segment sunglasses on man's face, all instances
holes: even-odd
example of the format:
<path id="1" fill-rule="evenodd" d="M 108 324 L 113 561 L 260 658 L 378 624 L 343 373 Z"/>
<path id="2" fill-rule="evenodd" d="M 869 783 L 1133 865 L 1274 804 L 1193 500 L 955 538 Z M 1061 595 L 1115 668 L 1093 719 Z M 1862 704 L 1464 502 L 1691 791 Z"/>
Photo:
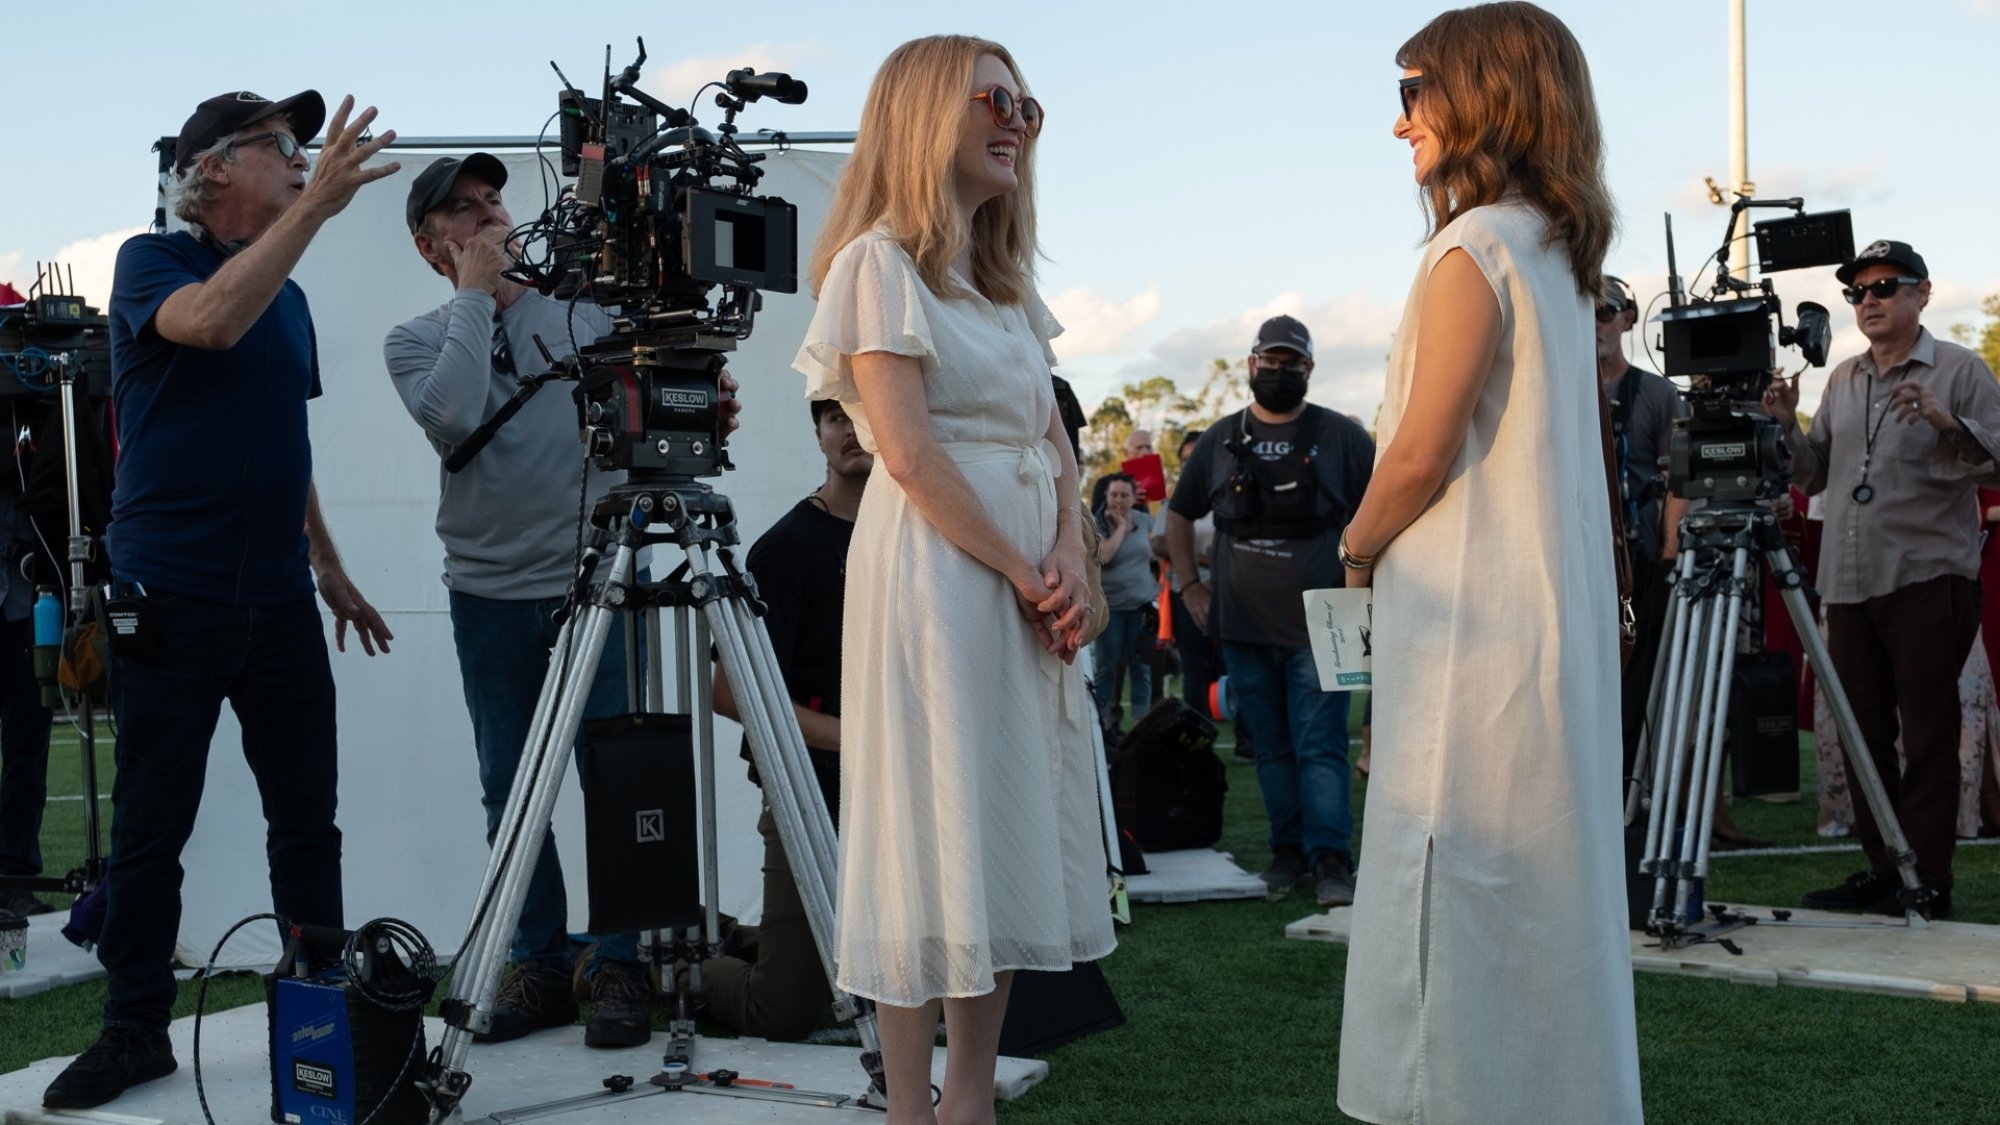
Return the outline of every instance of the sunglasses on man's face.
<path id="1" fill-rule="evenodd" d="M 1885 301 L 1891 298 L 1904 285 L 1919 285 L 1922 279 L 1909 276 L 1898 276 L 1878 279 L 1867 284 L 1844 287 L 1841 292 L 1845 300 L 1852 305 L 1860 305 L 1865 296 L 1871 294 L 1879 300 Z"/>
<path id="2" fill-rule="evenodd" d="M 1598 323 L 1608 323 L 1629 309 L 1631 305 L 1615 304 L 1601 304 L 1596 307 L 1595 316 Z"/>
<path id="3" fill-rule="evenodd" d="M 1044 114 L 1041 104 L 1032 97 L 1017 99 L 1005 87 L 997 86 L 972 94 L 969 100 L 986 102 L 995 125 L 1001 128 L 1015 128 L 1017 123 L 1030 139 L 1038 137 L 1044 122 Z"/>
<path id="4" fill-rule="evenodd" d="M 302 151 L 304 146 L 287 134 L 274 131 L 240 139 L 234 142 L 234 147 L 238 147 L 270 141 L 277 150 L 282 159 L 288 162 L 292 160 Z"/>
<path id="5" fill-rule="evenodd" d="M 1402 116 L 1408 118 L 1412 116 L 1424 79 L 1423 75 L 1417 75 L 1400 79 L 1398 84 Z"/>

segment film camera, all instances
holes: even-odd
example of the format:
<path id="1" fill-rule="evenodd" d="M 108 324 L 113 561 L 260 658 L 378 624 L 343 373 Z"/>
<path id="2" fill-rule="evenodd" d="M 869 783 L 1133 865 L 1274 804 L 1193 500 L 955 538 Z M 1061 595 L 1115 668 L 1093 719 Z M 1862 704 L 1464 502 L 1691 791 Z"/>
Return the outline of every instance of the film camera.
<path id="1" fill-rule="evenodd" d="M 1676 279 L 1670 307 L 1658 317 L 1666 376 L 1687 382 L 1683 393 L 1692 415 L 1676 421 L 1670 448 L 1669 489 L 1685 499 L 1751 501 L 1776 497 L 1789 482 L 1789 455 L 1782 440 L 1783 426 L 1762 412 L 1760 402 L 1773 377 L 1777 348 L 1796 345 L 1811 366 L 1824 366 L 1831 340 L 1830 316 L 1825 306 L 1801 301 L 1792 325 L 1783 324 L 1783 307 L 1768 276 L 1754 283 L 1732 277 L 1727 268 L 1728 234 L 1717 255 L 1718 273 L 1709 297 L 1683 300 Z M 1763 274 L 1844 263 L 1853 257 L 1851 216 L 1845 210 L 1806 215 L 1802 199 L 1760 200 L 1739 196 L 1731 207 L 1729 231 L 1733 233 L 1737 216 L 1748 208 L 1781 207 L 1795 211 L 1794 216 L 1755 223 L 1752 230 Z M 1667 229 L 1670 275 L 1674 250 L 1670 217 Z"/>
<path id="2" fill-rule="evenodd" d="M 730 469 L 719 381 L 725 354 L 751 334 L 763 291 L 797 292 L 797 208 L 780 198 L 755 195 L 764 155 L 747 153 L 737 142 L 735 118 L 748 104 L 767 97 L 791 105 L 805 101 L 807 86 L 785 74 L 735 70 L 714 86 L 726 119 L 711 133 L 692 117 L 637 88 L 646 48 L 640 39 L 638 58 L 615 77 L 607 69 L 601 98 L 589 98 L 566 80 L 559 96 L 562 166 L 576 180 L 542 216 L 513 233 L 521 252 L 509 277 L 554 296 L 616 308 L 613 333 L 581 349 L 562 376 L 579 379 L 576 392 L 589 452 L 599 469 L 628 471 L 639 479 L 691 480 Z"/>

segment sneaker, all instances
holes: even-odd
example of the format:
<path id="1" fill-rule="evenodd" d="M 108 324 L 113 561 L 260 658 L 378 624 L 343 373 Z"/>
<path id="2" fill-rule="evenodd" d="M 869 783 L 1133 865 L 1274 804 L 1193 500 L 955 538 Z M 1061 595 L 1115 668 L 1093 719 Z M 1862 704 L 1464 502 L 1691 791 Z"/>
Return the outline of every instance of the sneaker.
<path id="1" fill-rule="evenodd" d="M 1354 898 L 1354 876 L 1350 863 L 1344 858 L 1332 852 L 1322 856 L 1314 865 L 1317 904 L 1323 908 L 1352 905 Z"/>
<path id="2" fill-rule="evenodd" d="M 580 1010 L 571 989 L 568 974 L 544 967 L 516 965 L 510 967 L 496 997 L 489 1029 L 474 1036 L 476 1042 L 501 1042 L 516 1039 L 536 1030 L 572 1025 L 577 1019 Z"/>
<path id="3" fill-rule="evenodd" d="M 1897 917 L 1903 917 L 1906 911 L 1899 897 L 1902 889 L 1898 881 L 1890 894 L 1866 907 L 1864 913 Z M 1932 896 L 1924 915 L 1931 920 L 1944 920 L 1950 917 L 1952 910 L 1952 898 L 1950 889 L 1940 890 L 1932 889 Z"/>
<path id="4" fill-rule="evenodd" d="M 1886 897 L 1893 898 L 1900 886 L 1898 879 L 1867 872 L 1857 872 L 1840 885 L 1808 892 L 1802 898 L 1803 905 L 1812 908 L 1836 910 L 1862 910 L 1881 901 Z"/>
<path id="5" fill-rule="evenodd" d="M 587 1046 L 605 1048 L 627 1047 L 645 1044 L 651 1037 L 651 987 L 643 969 L 637 964 L 609 961 L 598 962 L 590 980 L 592 1010 L 586 1023 L 585 1042 Z"/>
<path id="6" fill-rule="evenodd" d="M 1307 871 L 1303 856 L 1298 849 L 1291 847 L 1281 847 L 1275 850 L 1271 865 L 1260 877 L 1265 885 L 1267 899 L 1274 902 L 1284 899 L 1297 884 L 1305 878 Z"/>
<path id="7" fill-rule="evenodd" d="M 43 1106 L 61 1109 L 86 1109 L 110 1102 L 132 1086 L 166 1076 L 178 1068 L 167 1032 L 125 1027 L 104 1028 L 97 1040 L 62 1071 L 43 1093 Z"/>
<path id="8" fill-rule="evenodd" d="M 33 893 L 26 890 L 0 893 L 0 912 L 10 913 L 18 918 L 25 918 L 36 915 L 51 913 L 57 909 L 54 905 L 37 897 Z"/>

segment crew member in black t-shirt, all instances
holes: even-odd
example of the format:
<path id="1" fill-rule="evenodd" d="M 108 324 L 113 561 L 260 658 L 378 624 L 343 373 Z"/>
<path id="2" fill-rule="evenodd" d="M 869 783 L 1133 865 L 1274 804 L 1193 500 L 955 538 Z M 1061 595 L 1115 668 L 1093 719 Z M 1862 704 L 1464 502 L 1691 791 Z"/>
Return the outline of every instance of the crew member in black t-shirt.
<path id="1" fill-rule="evenodd" d="M 811 402 L 815 433 L 827 466 L 826 479 L 816 492 L 799 502 L 753 545 L 746 563 L 768 608 L 764 621 L 827 807 L 838 824 L 840 725 L 841 632 L 846 560 L 862 493 L 875 459 L 858 444 L 853 424 L 841 405 L 829 399 Z M 740 1032 L 780 1042 L 801 1039 L 815 1029 L 832 993 L 768 802 L 757 824 L 765 844 L 763 904 L 753 961 L 728 955 L 703 964 L 709 1016 Z M 738 718 L 737 702 L 719 668 L 714 681 L 714 709 L 718 714 Z M 753 783 L 761 783 L 753 764 L 750 773 Z"/>
<path id="2" fill-rule="evenodd" d="M 1167 508 L 1167 541 L 1182 599 L 1197 628 L 1221 640 L 1232 697 L 1255 742 L 1258 779 L 1270 824 L 1271 865 L 1262 876 L 1270 899 L 1282 899 L 1301 881 L 1311 879 L 1320 906 L 1347 905 L 1353 901 L 1352 822 L 1346 728 L 1348 695 L 1321 692 L 1307 631 L 1302 592 L 1344 585 L 1345 571 L 1338 556 L 1338 540 L 1373 475 L 1374 443 L 1357 421 L 1304 400 L 1312 365 L 1312 342 L 1305 325 L 1287 315 L 1263 323 L 1248 359 L 1252 405 L 1208 428 L 1185 463 Z M 1192 522 L 1213 513 L 1216 531 L 1212 554 L 1213 593 L 1197 568 Z"/>

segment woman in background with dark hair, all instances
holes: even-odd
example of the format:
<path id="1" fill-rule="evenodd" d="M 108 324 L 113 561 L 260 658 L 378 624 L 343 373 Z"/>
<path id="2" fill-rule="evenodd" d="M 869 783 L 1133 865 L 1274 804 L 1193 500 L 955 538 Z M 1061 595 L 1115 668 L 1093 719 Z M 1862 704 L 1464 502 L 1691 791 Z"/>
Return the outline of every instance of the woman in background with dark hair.
<path id="1" fill-rule="evenodd" d="M 1617 604 L 1598 416 L 1592 313 L 1614 221 L 1603 174 L 1599 123 L 1584 55 L 1565 26 L 1531 3 L 1496 3 L 1443 13 L 1405 44 L 1396 136 L 1408 142 L 1431 231 L 1393 350 L 1374 479 L 1340 546 L 1350 587 L 1374 584 L 1374 750 L 1347 973 L 1339 1075 L 1341 1109 L 1365 1121 L 1625 1123 L 1642 1120 L 1621 856 Z"/>
<path id="2" fill-rule="evenodd" d="M 1121 676 L 1130 680 L 1130 709 L 1122 713 L 1136 721 L 1152 704 L 1152 666 L 1153 638 L 1145 629 L 1148 608 L 1153 605 L 1159 588 L 1151 568 L 1153 517 L 1136 504 L 1136 484 L 1129 474 L 1118 472 L 1103 477 L 1105 504 L 1095 515 L 1099 539 L 1097 550 L 1103 590 L 1110 617 L 1107 627 L 1092 644 L 1093 679 L 1099 723 L 1106 728 L 1107 743 L 1117 738 L 1113 716 L 1120 703 L 1118 688 Z"/>

